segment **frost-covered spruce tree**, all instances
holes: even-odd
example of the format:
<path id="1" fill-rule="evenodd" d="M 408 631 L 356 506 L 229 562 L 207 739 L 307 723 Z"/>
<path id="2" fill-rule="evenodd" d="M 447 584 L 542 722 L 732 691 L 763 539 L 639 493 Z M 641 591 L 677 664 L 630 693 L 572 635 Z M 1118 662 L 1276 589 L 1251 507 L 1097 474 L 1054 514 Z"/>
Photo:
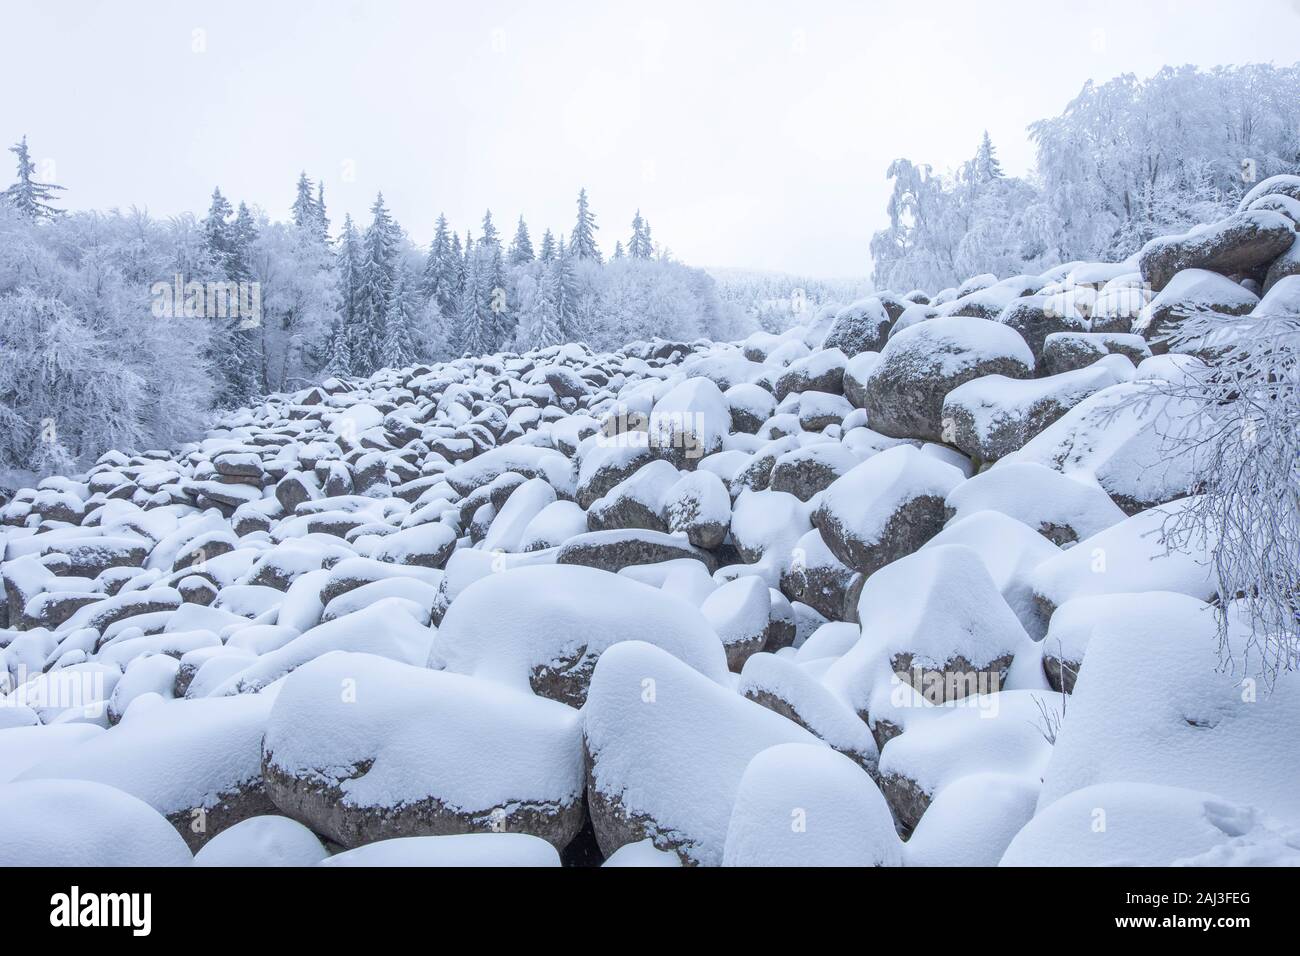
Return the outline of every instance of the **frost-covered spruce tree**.
<path id="1" fill-rule="evenodd" d="M 328 216 L 325 202 L 322 181 L 318 181 L 315 208 L 315 216 L 314 223 L 315 229 L 321 242 L 328 243 L 330 222 Z"/>
<path id="2" fill-rule="evenodd" d="M 616 261 L 625 258 L 625 254 L 621 240 L 615 242 L 616 243 L 614 251 L 611 258 Z"/>
<path id="3" fill-rule="evenodd" d="M 632 221 L 632 234 L 628 249 L 628 255 L 634 259 L 647 260 L 653 258 L 653 243 L 652 243 L 649 223 L 644 219 L 638 209 Z"/>
<path id="4" fill-rule="evenodd" d="M 248 403 L 257 395 L 267 389 L 261 336 L 263 327 L 259 317 L 245 315 L 236 310 L 236 314 L 224 320 L 218 316 L 216 321 L 225 323 L 228 333 L 228 352 L 224 365 L 228 397 L 232 404 L 241 405 Z M 251 212 L 245 203 L 241 201 L 231 228 L 231 248 L 227 268 L 227 278 L 238 283 L 250 283 L 256 281 L 252 263 L 253 247 L 259 234 Z"/>
<path id="5" fill-rule="evenodd" d="M 297 182 L 295 200 L 291 207 L 291 213 L 294 224 L 300 229 L 313 228 L 317 219 L 316 202 L 312 189 L 312 182 L 303 170 Z"/>
<path id="6" fill-rule="evenodd" d="M 1196 419 L 1209 422 L 1211 427 L 1165 427 L 1173 453 L 1190 455 L 1198 468 L 1198 496 L 1164 525 L 1165 544 L 1172 550 L 1209 551 L 1218 583 L 1221 653 L 1226 665 L 1240 673 L 1262 676 L 1271 683 L 1282 672 L 1300 668 L 1300 277 L 1284 279 L 1267 298 L 1273 308 L 1244 322 L 1205 312 L 1189 315 L 1172 337 L 1170 347 L 1212 355 L 1208 363 L 1189 363 L 1181 380 L 1152 386 L 1186 401 Z M 1234 616 L 1245 628 L 1232 626 Z"/>
<path id="7" fill-rule="evenodd" d="M 973 178 L 975 182 L 983 184 L 1003 177 L 1003 172 L 987 130 L 985 130 L 973 164 Z"/>
<path id="8" fill-rule="evenodd" d="M 559 289 L 558 266 L 554 263 L 542 267 L 535 283 L 535 289 L 521 320 L 519 334 L 521 348 L 525 350 L 545 348 L 565 342 L 560 323 L 558 307 Z"/>
<path id="9" fill-rule="evenodd" d="M 559 242 L 553 269 L 555 281 L 554 295 L 556 322 L 561 342 L 576 341 L 579 337 L 580 314 L 579 291 L 574 257 L 571 247 L 567 247 L 562 237 Z"/>
<path id="10" fill-rule="evenodd" d="M 409 280 L 404 269 L 398 268 L 385 319 L 384 335 L 380 353 L 381 363 L 384 367 L 401 368 L 409 366 L 415 361 L 418 351 L 415 315 L 418 307 L 413 298 Z"/>
<path id="11" fill-rule="evenodd" d="M 380 352 L 384 335 L 385 319 L 396 273 L 399 231 L 385 205 L 381 191 L 371 208 L 372 220 L 362 240 L 363 261 L 361 266 L 354 334 L 350 342 L 354 367 L 358 374 L 369 375 L 382 365 Z"/>
<path id="12" fill-rule="evenodd" d="M 328 376 L 341 377 L 351 375 L 352 363 L 347 331 L 340 319 L 331 328 L 326 348 L 326 356 L 322 371 Z"/>
<path id="13" fill-rule="evenodd" d="M 346 214 L 337 252 L 337 281 L 340 316 L 335 340 L 330 347 L 330 359 L 331 375 L 351 375 L 357 372 L 352 353 L 352 344 L 360 338 L 357 307 L 360 295 L 363 255 L 360 237 L 350 216 Z"/>
<path id="14" fill-rule="evenodd" d="M 533 248 L 526 223 L 522 215 L 519 219 L 515 235 L 510 245 L 507 260 L 510 267 L 516 267 L 533 261 L 535 257 Z"/>
<path id="15" fill-rule="evenodd" d="M 550 264 L 555 258 L 556 250 L 555 237 L 549 228 L 544 231 L 538 255 L 538 260 L 544 264 Z"/>
<path id="16" fill-rule="evenodd" d="M 598 263 L 602 261 L 595 237 L 595 232 L 600 228 L 596 225 L 594 215 L 590 212 L 586 190 L 581 188 L 577 202 L 578 206 L 577 219 L 569 241 L 570 255 L 579 260 L 591 260 Z"/>
<path id="17" fill-rule="evenodd" d="M 12 206 L 23 217 L 29 220 L 52 219 L 62 214 L 63 210 L 50 205 L 54 192 L 66 188 L 55 184 L 39 182 L 34 178 L 36 169 L 29 152 L 25 135 L 18 143 L 11 147 L 9 151 L 17 155 L 17 181 L 0 194 L 0 198 Z"/>
<path id="18" fill-rule="evenodd" d="M 454 246 L 445 215 L 440 213 L 436 224 L 435 233 L 426 260 L 422 278 L 422 291 L 426 298 L 433 301 L 442 315 L 451 315 L 456 305 L 460 267 L 458 245 Z"/>
<path id="19" fill-rule="evenodd" d="M 491 265 L 490 252 L 480 247 L 474 247 L 471 241 L 470 253 L 467 258 L 466 269 L 457 312 L 453 339 L 455 351 L 460 354 L 474 356 L 489 354 L 495 350 L 495 319 L 489 308 L 491 288 L 488 284 Z"/>
<path id="20" fill-rule="evenodd" d="M 207 355 L 216 390 L 214 398 L 219 407 L 232 407 L 245 404 L 260 390 L 261 378 L 260 358 L 252 329 L 241 328 L 250 317 L 241 317 L 235 309 L 236 315 L 206 317 L 211 323 Z M 211 274 L 228 283 L 252 282 L 249 264 L 250 247 L 256 233 L 251 214 L 246 205 L 241 203 L 239 214 L 233 217 L 230 204 L 219 189 L 214 189 L 208 214 L 203 223 L 205 250 Z"/>

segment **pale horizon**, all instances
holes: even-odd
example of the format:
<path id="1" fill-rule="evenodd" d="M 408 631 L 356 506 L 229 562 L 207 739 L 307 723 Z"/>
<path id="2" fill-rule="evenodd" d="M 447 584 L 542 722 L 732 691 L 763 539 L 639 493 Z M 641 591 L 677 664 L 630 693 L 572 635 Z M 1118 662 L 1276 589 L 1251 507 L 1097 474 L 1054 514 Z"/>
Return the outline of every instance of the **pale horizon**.
<path id="1" fill-rule="evenodd" d="M 489 209 L 507 238 L 522 212 L 533 234 L 571 229 L 578 188 L 587 187 L 606 254 L 623 239 L 638 207 L 651 223 L 656 238 L 687 264 L 833 278 L 868 276 L 870 235 L 886 223 L 887 165 L 898 155 L 948 170 L 970 157 L 987 128 L 1008 174 L 1023 174 L 1034 165 L 1026 124 L 1059 113 L 1090 78 L 1100 83 L 1125 72 L 1146 78 L 1165 65 L 1292 62 L 1300 45 L 1300 6 L 1292 0 L 1261 0 L 1259 17 L 1243 17 L 1221 0 L 1079 4 L 1067 12 L 1024 2 L 1001 4 L 996 11 L 943 1 L 919 13 L 837 2 L 810 11 L 791 4 L 665 4 L 629 12 L 575 2 L 521 10 L 500 2 L 474 5 L 328 2 L 303 7 L 242 2 L 116 5 L 79 0 L 11 8 L 9 36 L 27 38 L 0 57 L 0 78 L 9 90 L 33 90 L 8 102 L 0 122 L 4 146 L 26 134 L 35 158 L 66 189 L 62 205 L 72 209 L 144 208 L 157 217 L 204 212 L 214 186 L 278 219 L 287 218 L 299 171 L 322 181 L 334 230 L 348 213 L 362 224 L 378 190 L 415 243 L 427 244 L 440 211 L 462 235 Z M 36 39 L 57 35 L 65 69 L 51 69 L 50 50 Z M 1225 13 L 1210 31 L 1198 26 L 1199 17 Z M 981 45 L 1005 55 L 975 55 Z M 1276 22 L 1258 29 L 1271 9 Z"/>

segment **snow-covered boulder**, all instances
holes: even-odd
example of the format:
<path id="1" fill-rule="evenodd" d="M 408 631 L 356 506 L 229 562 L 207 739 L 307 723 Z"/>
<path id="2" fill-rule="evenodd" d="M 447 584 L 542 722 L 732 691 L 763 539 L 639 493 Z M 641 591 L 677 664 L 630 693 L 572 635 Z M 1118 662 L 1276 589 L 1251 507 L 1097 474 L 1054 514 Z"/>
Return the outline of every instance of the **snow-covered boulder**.
<path id="1" fill-rule="evenodd" d="M 700 606 L 700 612 L 721 642 L 725 653 L 727 667 L 734 672 L 739 672 L 748 658 L 764 648 L 770 623 L 771 601 L 767 584 L 758 576 L 743 576 L 721 585 L 706 598 Z M 663 646 L 659 640 L 647 640 L 654 645 Z M 705 668 L 696 668 L 706 673 Z"/>
<path id="2" fill-rule="evenodd" d="M 807 651 L 811 660 L 815 650 L 809 651 L 810 640 L 801 647 L 797 659 L 771 653 L 754 654 L 745 664 L 736 690 L 745 697 L 797 723 L 852 760 L 874 777 L 876 773 L 879 753 L 875 741 L 865 723 L 804 666 L 803 657 Z M 857 629 L 853 627 L 852 632 L 856 641 Z"/>
<path id="3" fill-rule="evenodd" d="M 553 562 L 563 565 L 580 565 L 616 573 L 629 566 L 656 563 L 682 558 L 692 558 L 700 561 L 712 570 L 716 567 L 716 561 L 712 554 L 691 544 L 686 534 L 671 534 L 657 531 L 633 529 L 617 529 L 590 532 L 572 537 L 557 549 Z"/>
<path id="4" fill-rule="evenodd" d="M 298 669 L 286 680 L 272 707 L 263 744 L 263 771 L 269 795 L 279 810 L 347 848 L 395 837 L 502 831 L 532 833 L 563 849 L 581 828 L 583 817 L 580 713 L 569 707 L 492 681 L 417 667 L 366 654 L 329 653 Z"/>
<path id="5" fill-rule="evenodd" d="M 138 713 L 132 707 L 124 720 L 109 732 L 92 737 L 79 746 L 31 765 L 20 778 L 26 780 L 50 779 L 87 780 L 106 784 L 139 798 L 163 815 L 195 851 L 219 832 L 249 817 L 273 811 L 262 784 L 260 763 L 261 743 L 272 701 L 266 695 L 242 695 L 238 697 L 195 700 L 158 701 Z"/>
<path id="6" fill-rule="evenodd" d="M 1167 621 L 1202 621 L 1196 614 L 1207 606 L 1195 597 L 1170 591 L 1140 591 L 1126 594 L 1099 594 L 1069 599 L 1055 609 L 1041 645 L 1043 670 L 1052 689 L 1071 694 L 1093 633 L 1101 629 L 1121 629 L 1134 641 L 1146 640 L 1149 627 L 1165 627 Z"/>
<path id="7" fill-rule="evenodd" d="M 1042 562 L 1030 575 L 1030 583 L 1047 616 L 1067 601 L 1084 596 L 1124 594 L 1148 591 L 1174 591 L 1208 601 L 1218 590 L 1212 557 L 1216 540 L 1181 540 L 1175 532 L 1184 510 L 1196 506 L 1198 499 L 1193 496 L 1139 513 Z"/>
<path id="8" fill-rule="evenodd" d="M 806 502 L 819 492 L 825 489 L 860 462 L 861 458 L 839 442 L 821 442 L 794 449 L 777 457 L 772 468 L 768 488 L 773 491 L 786 492 Z"/>
<path id="9" fill-rule="evenodd" d="M 1249 313 L 1259 301 L 1258 296 L 1221 274 L 1202 269 L 1185 269 L 1176 274 L 1140 313 L 1133 325 L 1133 331 L 1147 339 L 1154 355 L 1169 351 L 1171 338 L 1176 337 L 1181 324 L 1191 317 L 1209 315 L 1237 316 Z"/>
<path id="10" fill-rule="evenodd" d="M 376 841 L 332 856 L 322 861 L 319 865 L 329 867 L 434 867 L 445 868 L 480 867 L 559 867 L 560 859 L 555 847 L 543 839 L 524 833 L 492 833 L 399 837 Z"/>
<path id="11" fill-rule="evenodd" d="M 687 864 L 719 865 L 722 861 L 728 824 L 740 781 L 752 756 L 780 743 L 817 743 L 817 739 L 797 724 L 717 684 L 660 649 L 642 642 L 628 641 L 613 645 L 598 661 L 584 710 L 588 808 L 600 848 L 607 857 L 623 845 L 651 839 L 657 848 L 674 850 Z"/>
<path id="12" fill-rule="evenodd" d="M 1038 781 L 1021 773 L 979 772 L 960 777 L 935 794 L 903 848 L 905 865 L 916 867 L 996 867 L 1016 835 L 1034 816 L 1039 789 Z"/>
<path id="13" fill-rule="evenodd" d="M 902 830 L 912 832 L 942 789 L 969 775 L 992 772 L 1017 776 L 1035 787 L 1052 756 L 1051 732 L 1062 721 L 1062 696 L 1049 691 L 1006 690 L 927 712 L 925 719 L 912 725 L 882 747 L 879 766 L 881 788 Z"/>
<path id="14" fill-rule="evenodd" d="M 869 775 L 847 758 L 825 747 L 793 743 L 770 747 L 751 758 L 739 784 L 725 839 L 723 858 L 724 866 L 901 866 L 901 848 L 887 804 Z"/>
<path id="15" fill-rule="evenodd" d="M 942 414 L 947 441 L 977 461 L 992 462 L 1017 450 L 1089 395 L 1125 380 L 1103 361 L 1085 368 L 1041 378 L 1021 380 L 991 375 L 972 380 L 948 393 L 944 400 Z"/>
<path id="16" fill-rule="evenodd" d="M 897 559 L 915 551 L 941 529 L 944 519 L 944 499 L 964 480 L 961 472 L 951 465 L 925 455 L 911 445 L 901 445 L 872 456 L 843 475 L 821 494 L 820 501 L 811 518 L 830 550 L 848 567 L 867 575 Z"/>
<path id="17" fill-rule="evenodd" d="M 877 571 L 866 580 L 859 597 L 858 614 L 865 640 L 877 644 L 887 653 L 892 671 L 933 704 L 956 700 L 975 693 L 993 693 L 1002 687 L 1014 656 L 1028 645 L 1029 638 L 1022 624 L 1004 599 L 979 554 L 962 544 L 942 544 L 922 549 Z"/>
<path id="18" fill-rule="evenodd" d="M 1135 366 L 1153 354 L 1151 348 L 1142 336 L 1127 332 L 1094 331 L 1090 332 L 1061 332 L 1050 334 L 1044 342 L 1039 369 L 1042 375 L 1053 376 L 1088 367 L 1112 354 L 1128 358 Z"/>
<path id="19" fill-rule="evenodd" d="M 838 621 L 857 621 L 857 596 L 865 576 L 847 566 L 828 548 L 818 529 L 812 529 L 800 538 L 791 553 L 791 560 L 780 576 L 780 590 L 792 600 L 801 602 L 811 607 L 828 619 Z"/>
<path id="20" fill-rule="evenodd" d="M 1089 396 L 1001 462 L 1027 462 L 1045 465 L 1077 480 L 1093 483 L 1106 492 L 1126 513 L 1131 515 L 1191 493 L 1195 485 L 1197 470 L 1195 447 L 1211 425 L 1196 403 L 1160 382 L 1148 381 L 1116 384 Z"/>
<path id="21" fill-rule="evenodd" d="M 1016 519 L 1057 545 L 1066 545 L 1091 536 L 1124 520 L 1126 515 L 1103 490 L 1094 484 L 1077 481 L 1047 466 L 1031 462 L 1002 461 L 992 468 L 958 485 L 946 498 L 946 513 L 950 524 L 984 511 L 995 511 Z"/>
<path id="22" fill-rule="evenodd" d="M 839 310 L 822 345 L 824 349 L 837 348 L 849 359 L 864 352 L 881 350 L 887 340 L 892 320 L 884 305 L 879 298 L 873 296 L 855 301 Z"/>
<path id="23" fill-rule="evenodd" d="M 683 600 L 618 574 L 581 566 L 559 565 L 517 568 L 489 575 L 466 588 L 451 605 L 434 639 L 432 657 L 448 671 L 504 682 L 518 689 L 579 707 L 585 700 L 592 673 L 601 654 L 617 641 L 640 640 L 655 644 L 720 684 L 726 680 L 727 660 L 709 612 L 703 613 Z M 768 620 L 768 595 L 764 586 L 753 614 L 726 621 L 731 631 L 757 630 L 749 636 L 761 642 Z M 726 638 L 741 639 L 729 631 Z"/>
<path id="24" fill-rule="evenodd" d="M 195 854 L 193 864 L 197 866 L 220 867 L 289 867 L 312 866 L 327 858 L 329 854 L 316 835 L 300 823 L 286 817 L 268 814 L 245 819 L 212 838 Z"/>
<path id="25" fill-rule="evenodd" d="M 1041 358 L 1045 338 L 1052 333 L 1087 331 L 1087 321 L 1076 305 L 1066 295 L 1036 296 L 1013 299 L 997 317 L 997 321 L 1018 332 L 1025 341 L 1036 360 Z"/>
<path id="26" fill-rule="evenodd" d="M 794 362 L 777 379 L 774 386 L 774 393 L 778 403 L 791 394 L 815 391 L 842 395 L 844 374 L 847 358 L 838 348 L 830 347 L 819 350 L 804 358 Z"/>
<path id="27" fill-rule="evenodd" d="M 1022 337 L 1010 327 L 989 320 L 951 317 L 925 321 L 893 335 L 880 354 L 865 383 L 864 405 L 871 429 L 892 437 L 943 440 L 942 408 L 945 396 L 959 385 L 985 375 L 999 374 L 1014 378 L 1028 378 L 1033 374 L 1034 356 Z"/>
<path id="28" fill-rule="evenodd" d="M 1264 210 L 1237 212 L 1226 219 L 1179 236 L 1170 236 L 1153 239 L 1144 246 L 1139 255 L 1139 264 L 1143 277 L 1157 293 L 1164 289 L 1178 272 L 1189 269 L 1205 269 L 1228 276 L 1249 274 L 1262 267 L 1266 268 L 1275 258 L 1288 250 L 1295 239 L 1295 225 L 1282 214 Z"/>
<path id="29" fill-rule="evenodd" d="M 976 553 L 1002 596 L 1028 634 L 1035 639 L 1042 637 L 1048 625 L 1035 598 L 1031 578 L 1032 573 L 1039 565 L 1061 553 L 1059 548 L 1025 524 L 1000 512 L 989 510 L 977 512 L 951 522 L 938 534 L 923 546 L 922 551 L 949 545 L 963 545 Z"/>
<path id="30" fill-rule="evenodd" d="M 1000 861 L 1001 866 L 1023 867 L 1068 866 L 1140 867 L 1257 865 L 1300 866 L 1300 829 L 1279 826 L 1255 808 L 1236 804 L 1213 793 L 1153 783 L 1117 782 L 1080 788 L 1042 809 L 1013 839 Z"/>
<path id="31" fill-rule="evenodd" d="M 1118 782 L 1155 783 L 1215 792 L 1227 800 L 1252 806 L 1293 826 L 1300 826 L 1300 790 L 1296 786 L 1294 743 L 1300 727 L 1300 674 L 1281 673 L 1272 688 L 1220 671 L 1215 608 L 1169 595 L 1148 594 L 1143 608 L 1133 607 L 1127 619 L 1109 615 L 1094 627 L 1050 764 L 1045 769 L 1040 811 L 1070 793 L 1095 784 Z M 1241 625 L 1233 621 L 1228 640 L 1243 641 Z"/>
<path id="32" fill-rule="evenodd" d="M 192 856 L 183 839 L 159 813 L 138 798 L 105 784 L 82 780 L 35 780 L 0 785 L 0 867 L 158 867 L 191 865 Z"/>

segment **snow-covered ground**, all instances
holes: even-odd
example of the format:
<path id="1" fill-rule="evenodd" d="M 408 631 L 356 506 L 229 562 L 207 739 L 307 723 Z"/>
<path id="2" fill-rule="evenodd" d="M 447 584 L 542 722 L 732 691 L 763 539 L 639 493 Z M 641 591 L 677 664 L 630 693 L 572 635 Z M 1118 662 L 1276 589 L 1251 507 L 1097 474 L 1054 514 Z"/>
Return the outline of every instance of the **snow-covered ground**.
<path id="1" fill-rule="evenodd" d="M 1200 501 L 1196 444 L 1212 428 L 1184 386 L 1216 349 L 1172 335 L 1190 314 L 1257 323 L 1298 310 L 1300 177 L 1276 177 L 1257 186 L 1230 220 L 1155 242 L 1125 263 L 1072 263 L 1038 276 L 977 276 L 957 288 L 875 296 L 811 313 L 803 325 L 734 342 L 651 340 L 606 353 L 571 344 L 329 380 L 223 417 L 201 441 L 169 451 L 107 452 L 88 473 L 44 479 L 0 508 L 0 865 L 665 865 L 1300 864 L 1300 673 L 1284 670 L 1270 687 L 1218 667 L 1219 614 L 1233 633 L 1250 625 L 1231 595 L 1218 594 L 1213 537 L 1171 544 L 1163 530 Z M 1138 309 L 1114 306 L 1124 289 L 1144 289 Z"/>

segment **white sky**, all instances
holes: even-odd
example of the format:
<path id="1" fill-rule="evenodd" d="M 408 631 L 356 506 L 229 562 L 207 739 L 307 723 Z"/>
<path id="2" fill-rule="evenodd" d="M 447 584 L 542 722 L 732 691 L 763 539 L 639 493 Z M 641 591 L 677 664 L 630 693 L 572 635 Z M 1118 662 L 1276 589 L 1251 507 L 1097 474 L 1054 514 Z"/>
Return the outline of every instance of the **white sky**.
<path id="1" fill-rule="evenodd" d="M 947 168 L 970 156 L 987 127 L 1008 172 L 1021 173 L 1033 162 L 1024 127 L 1034 119 L 1058 113 L 1090 77 L 1101 82 L 1125 71 L 1147 76 L 1166 64 L 1292 63 L 1300 56 L 1300 0 L 1139 0 L 966 2 L 886 0 L 571 2 L 256 0 L 121 2 L 30 2 L 5 4 L 0 47 L 0 139 L 7 145 L 26 133 L 35 156 L 68 188 L 66 204 L 74 208 L 146 207 L 157 216 L 205 209 L 213 186 L 285 219 L 299 170 L 323 180 L 334 225 L 348 212 L 361 223 L 378 188 L 415 241 L 427 242 L 440 209 L 462 233 L 489 207 L 507 238 L 522 211 L 537 241 L 543 228 L 570 229 L 578 187 L 587 186 L 607 253 L 640 206 L 661 241 L 688 264 L 776 269 L 818 276 L 864 276 L 870 269 L 867 241 L 885 221 L 886 166 L 897 155 Z M 196 29 L 207 47 L 196 53 Z"/>

